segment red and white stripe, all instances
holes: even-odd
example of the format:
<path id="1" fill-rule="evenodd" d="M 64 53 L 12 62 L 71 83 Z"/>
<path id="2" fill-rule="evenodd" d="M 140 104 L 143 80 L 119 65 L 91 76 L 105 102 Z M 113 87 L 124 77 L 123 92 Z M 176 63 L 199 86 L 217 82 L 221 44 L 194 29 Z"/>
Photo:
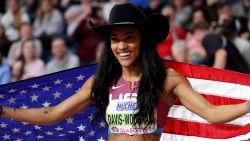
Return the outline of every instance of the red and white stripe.
<path id="1" fill-rule="evenodd" d="M 230 122 L 223 124 L 213 124 L 209 123 L 204 119 L 193 113 L 181 105 L 180 101 L 176 99 L 175 105 L 171 107 L 168 116 L 161 139 L 161 141 L 233 141 L 250 140 L 250 114 L 247 114 Z M 196 91 L 206 98 L 207 100 L 216 105 L 235 104 L 245 102 L 246 100 L 250 100 L 250 75 L 224 70 L 188 64 L 173 62 L 165 62 L 165 66 L 174 69 L 187 77 L 194 90 Z"/>

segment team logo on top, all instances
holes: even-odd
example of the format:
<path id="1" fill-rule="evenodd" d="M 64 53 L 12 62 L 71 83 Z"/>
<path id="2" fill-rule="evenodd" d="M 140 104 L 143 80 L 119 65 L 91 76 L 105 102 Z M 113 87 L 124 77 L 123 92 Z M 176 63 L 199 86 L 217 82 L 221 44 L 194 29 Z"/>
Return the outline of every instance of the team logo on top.
<path id="1" fill-rule="evenodd" d="M 114 90 L 119 88 L 125 85 L 121 85 L 117 86 L 113 85 L 112 88 Z"/>
<path id="2" fill-rule="evenodd" d="M 130 101 L 128 102 L 118 102 L 116 108 L 117 111 L 132 111 L 136 110 L 137 106 L 137 103 L 135 102 Z"/>

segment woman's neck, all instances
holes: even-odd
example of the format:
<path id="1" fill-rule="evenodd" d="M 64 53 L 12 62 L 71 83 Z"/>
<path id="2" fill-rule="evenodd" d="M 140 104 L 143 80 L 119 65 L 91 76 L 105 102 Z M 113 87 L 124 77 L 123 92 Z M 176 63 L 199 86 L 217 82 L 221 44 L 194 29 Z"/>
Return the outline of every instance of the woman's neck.
<path id="1" fill-rule="evenodd" d="M 132 82 L 137 81 L 141 79 L 141 74 L 142 76 L 141 70 L 139 65 L 135 65 L 137 66 L 129 67 L 122 67 L 122 75 L 125 80 L 130 81 Z"/>

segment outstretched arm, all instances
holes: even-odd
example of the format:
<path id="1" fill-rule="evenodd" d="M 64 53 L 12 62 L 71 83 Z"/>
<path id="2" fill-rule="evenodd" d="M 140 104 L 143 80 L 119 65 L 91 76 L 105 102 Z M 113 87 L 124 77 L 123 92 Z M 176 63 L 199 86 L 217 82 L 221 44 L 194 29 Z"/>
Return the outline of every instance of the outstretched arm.
<path id="1" fill-rule="evenodd" d="M 93 77 L 90 77 L 78 92 L 57 105 L 52 107 L 43 108 L 39 108 L 19 109 L 13 108 L 3 107 L 2 116 L 0 117 L 7 118 L 22 121 L 35 124 L 52 124 L 58 122 L 71 116 L 82 111 L 83 110 L 93 102 L 91 98 L 91 87 L 93 79 Z"/>
<path id="2" fill-rule="evenodd" d="M 180 100 L 183 105 L 188 109 L 193 112 L 207 120 L 208 122 L 215 123 L 223 123 L 228 122 L 237 118 L 249 112 L 250 112 L 249 105 L 250 107 L 249 102 L 245 102 L 240 104 L 230 105 L 223 105 L 217 106 L 212 104 L 199 94 L 193 90 L 190 84 L 186 78 L 182 75 L 178 73 L 173 70 L 169 70 L 168 73 L 169 73 L 167 83 L 173 83 L 169 85 L 171 85 L 171 89 L 172 93 L 176 95 Z"/>

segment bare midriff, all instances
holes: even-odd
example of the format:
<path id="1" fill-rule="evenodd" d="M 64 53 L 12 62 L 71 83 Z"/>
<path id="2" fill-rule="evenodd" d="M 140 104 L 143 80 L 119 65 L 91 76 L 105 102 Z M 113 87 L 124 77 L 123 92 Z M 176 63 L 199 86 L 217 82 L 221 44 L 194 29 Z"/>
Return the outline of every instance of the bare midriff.
<path id="1" fill-rule="evenodd" d="M 110 134 L 108 138 L 108 141 L 158 141 L 160 140 L 160 136 L 162 135 L 158 134 L 149 134 L 135 135 L 119 134 Z"/>

